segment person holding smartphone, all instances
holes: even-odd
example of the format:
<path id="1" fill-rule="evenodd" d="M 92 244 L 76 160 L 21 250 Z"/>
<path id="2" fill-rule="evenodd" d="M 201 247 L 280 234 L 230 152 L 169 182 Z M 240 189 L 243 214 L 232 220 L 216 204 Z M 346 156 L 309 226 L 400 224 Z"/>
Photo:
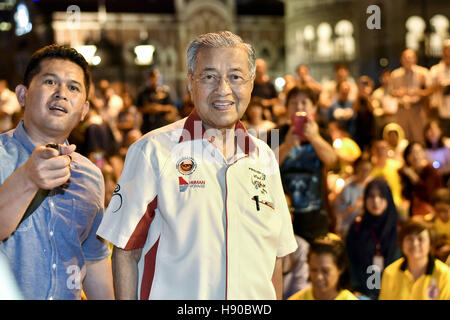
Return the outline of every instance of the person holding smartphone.
<path id="1" fill-rule="evenodd" d="M 104 184 L 101 172 L 93 163 L 75 151 L 75 145 L 69 145 L 67 139 L 72 130 L 86 115 L 89 109 L 88 99 L 90 83 L 89 67 L 83 56 L 74 49 L 56 45 L 51 45 L 40 49 L 32 55 L 25 72 L 23 84 L 19 84 L 15 90 L 18 102 L 24 107 L 24 118 L 16 128 L 0 135 L 0 250 L 7 258 L 24 298 L 32 300 L 72 300 L 81 299 L 82 288 L 88 299 L 114 299 L 111 266 L 109 260 L 110 251 L 107 244 L 96 237 L 96 231 L 103 216 L 104 204 Z"/>
<path id="2" fill-rule="evenodd" d="M 338 162 L 338 158 L 331 144 L 324 138 L 325 134 L 320 132 L 319 126 L 320 120 L 317 113 L 317 97 L 311 89 L 304 87 L 294 87 L 287 95 L 287 107 L 290 123 L 280 128 L 280 145 L 275 152 L 278 156 L 283 186 L 287 190 L 292 194 L 294 211 L 294 232 L 308 241 L 327 234 L 329 230 L 333 230 L 334 218 L 328 202 L 327 193 L 326 170 L 335 166 Z"/>

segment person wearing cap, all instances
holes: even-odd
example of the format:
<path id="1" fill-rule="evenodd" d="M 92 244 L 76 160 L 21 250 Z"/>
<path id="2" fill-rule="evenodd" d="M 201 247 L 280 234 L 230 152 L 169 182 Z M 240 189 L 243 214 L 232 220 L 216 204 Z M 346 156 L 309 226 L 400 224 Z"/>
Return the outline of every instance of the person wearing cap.
<path id="1" fill-rule="evenodd" d="M 399 241 L 404 256 L 386 267 L 381 280 L 380 300 L 450 300 L 450 268 L 443 262 L 434 258 L 431 254 L 432 239 L 430 230 L 426 223 L 419 220 L 412 219 L 403 226 L 399 236 Z"/>
<path id="2" fill-rule="evenodd" d="M 25 299 L 62 299 L 67 300 L 80 299 L 83 289 L 88 299 L 114 299 L 111 266 L 109 260 L 110 251 L 106 243 L 96 237 L 96 232 L 103 215 L 104 205 L 104 184 L 101 171 L 86 158 L 75 152 L 75 145 L 69 145 L 67 139 L 74 127 L 85 117 L 89 108 L 88 95 L 90 83 L 90 74 L 88 65 L 84 58 L 74 49 L 56 45 L 51 45 L 40 49 L 32 55 L 25 72 L 24 83 L 17 86 L 15 91 L 19 102 L 25 109 L 24 118 L 16 128 L 0 135 L 0 249 L 8 259 L 19 287 Z"/>
<path id="3" fill-rule="evenodd" d="M 128 149 L 123 172 L 97 234 L 115 245 L 112 256 L 116 299 L 192 299 L 273 299 L 282 297 L 282 258 L 295 250 L 297 246 L 275 155 L 267 144 L 249 134 L 240 120 L 250 101 L 255 75 L 254 50 L 238 36 L 228 31 L 200 35 L 191 43 L 187 51 L 188 71 L 188 86 L 195 108 L 188 117 L 146 134 Z"/>

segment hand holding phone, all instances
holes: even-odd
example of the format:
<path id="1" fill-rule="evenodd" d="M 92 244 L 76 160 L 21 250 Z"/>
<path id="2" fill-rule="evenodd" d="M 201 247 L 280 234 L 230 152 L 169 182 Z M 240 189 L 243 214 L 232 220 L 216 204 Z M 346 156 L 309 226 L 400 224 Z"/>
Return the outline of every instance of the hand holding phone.
<path id="1" fill-rule="evenodd" d="M 292 119 L 293 133 L 299 137 L 301 141 L 306 141 L 307 139 L 304 135 L 304 127 L 307 121 L 308 121 L 307 114 L 306 112 L 296 112 Z"/>

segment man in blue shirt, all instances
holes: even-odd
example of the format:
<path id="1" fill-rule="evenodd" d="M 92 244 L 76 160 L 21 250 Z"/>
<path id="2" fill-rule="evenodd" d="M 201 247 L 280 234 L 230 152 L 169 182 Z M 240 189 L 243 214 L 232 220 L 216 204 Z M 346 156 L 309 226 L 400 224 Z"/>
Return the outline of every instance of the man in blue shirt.
<path id="1" fill-rule="evenodd" d="M 86 158 L 75 152 L 75 146 L 67 144 L 67 138 L 76 125 L 84 118 L 89 108 L 88 98 L 90 79 L 88 65 L 82 56 L 73 49 L 52 45 L 42 48 L 33 54 L 25 72 L 24 83 L 17 86 L 16 93 L 18 101 L 25 109 L 24 118 L 15 129 L 0 135 L 0 249 L 8 258 L 20 289 L 25 299 L 80 299 L 82 289 L 89 299 L 114 299 L 108 245 L 95 236 L 104 212 L 104 185 L 101 171 Z M 36 210 L 20 223 L 30 203 L 39 190 L 49 190 L 48 194 Z M 60 150 L 46 147 L 48 143 L 61 144 Z"/>

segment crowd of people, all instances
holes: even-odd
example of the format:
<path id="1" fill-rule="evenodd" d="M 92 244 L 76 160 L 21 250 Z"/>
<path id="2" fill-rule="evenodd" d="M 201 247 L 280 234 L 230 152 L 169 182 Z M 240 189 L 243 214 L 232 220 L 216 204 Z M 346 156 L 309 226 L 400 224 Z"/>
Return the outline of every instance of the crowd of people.
<path id="1" fill-rule="evenodd" d="M 450 268 L 445 265 L 450 263 L 450 43 L 444 43 L 441 62 L 429 69 L 418 65 L 416 53 L 408 48 L 401 53 L 401 67 L 394 70 L 383 70 L 379 88 L 375 88 L 374 80 L 365 74 L 354 79 L 345 63 L 335 65 L 333 80 L 321 82 L 313 78 L 307 65 L 299 64 L 295 75 L 287 74 L 284 89 L 279 93 L 267 73 L 266 61 L 256 58 L 255 78 L 250 102 L 242 119 L 248 131 L 268 143 L 277 156 L 284 192 L 291 212 L 293 227 L 298 246 L 297 250 L 283 259 L 284 299 L 450 299 Z M 105 208 L 109 203 L 123 170 L 128 148 L 147 133 L 189 116 L 196 106 L 188 94 L 179 105 L 175 103 L 170 88 L 161 83 L 159 71 L 155 68 L 149 72 L 147 85 L 134 98 L 128 85 L 123 83 L 111 83 L 105 79 L 95 79 L 88 93 L 90 108 L 83 120 L 70 134 L 69 142 L 77 146 L 77 151 L 88 158 L 102 171 L 105 183 Z M 24 113 L 5 80 L 0 80 L 0 131 L 5 132 L 16 127 Z M 297 124 L 303 116 L 302 125 Z"/>

